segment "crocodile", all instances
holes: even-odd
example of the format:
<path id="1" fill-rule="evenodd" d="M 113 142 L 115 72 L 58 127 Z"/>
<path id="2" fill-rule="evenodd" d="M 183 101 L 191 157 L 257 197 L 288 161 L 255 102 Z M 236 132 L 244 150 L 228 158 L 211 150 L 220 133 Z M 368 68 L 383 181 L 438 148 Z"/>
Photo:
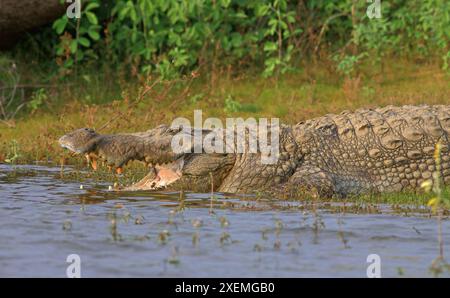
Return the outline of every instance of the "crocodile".
<path id="1" fill-rule="evenodd" d="M 434 182 L 436 177 L 445 184 L 450 184 L 450 105 L 406 105 L 377 108 L 364 108 L 353 111 L 344 111 L 339 114 L 329 114 L 292 125 L 280 124 L 279 131 L 278 159 L 272 164 L 261 163 L 261 153 L 223 153 L 186 151 L 179 153 L 172 151 L 171 142 L 173 137 L 180 133 L 180 129 L 162 125 L 143 133 L 101 134 L 89 128 L 78 129 L 61 137 L 59 141 L 61 146 L 75 153 L 86 155 L 89 160 L 102 159 L 119 173 L 129 161 L 138 160 L 148 165 L 150 171 L 141 181 L 121 189 L 130 191 L 139 190 L 190 190 L 201 192 L 217 191 L 231 193 L 253 193 L 261 191 L 301 192 L 320 197 L 343 197 L 368 193 L 398 192 L 408 190 L 418 190 L 424 181 Z M 199 129 L 203 138 L 217 130 Z M 182 130 L 189 137 L 194 135 L 196 128 Z"/>

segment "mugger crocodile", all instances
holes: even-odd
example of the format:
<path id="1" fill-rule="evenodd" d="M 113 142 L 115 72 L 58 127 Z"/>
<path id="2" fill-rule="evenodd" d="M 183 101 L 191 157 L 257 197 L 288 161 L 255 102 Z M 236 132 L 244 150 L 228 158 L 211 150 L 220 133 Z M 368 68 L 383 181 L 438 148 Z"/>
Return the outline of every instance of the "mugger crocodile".
<path id="1" fill-rule="evenodd" d="M 339 114 L 330 114 L 293 125 L 279 125 L 279 153 L 277 163 L 263 164 L 258 153 L 174 153 L 171 147 L 171 139 L 181 130 L 162 125 L 142 133 L 102 135 L 89 128 L 78 129 L 59 138 L 60 146 L 85 156 L 94 161 L 100 157 L 119 172 L 129 160 L 140 160 L 149 165 L 150 173 L 140 181 L 123 189 L 128 190 L 194 190 L 198 192 L 209 192 L 212 184 L 215 191 L 235 193 L 251 193 L 262 191 L 300 191 L 322 197 L 340 197 L 371 192 L 376 193 L 418 189 L 423 182 L 432 178 L 438 170 L 443 183 L 450 184 L 450 105 L 409 105 L 400 107 L 391 106 L 373 109 L 360 109 L 353 112 L 345 111 Z M 435 149 L 437 143 L 441 144 L 441 162 L 438 166 L 435 161 Z M 202 130 L 203 137 L 212 131 Z M 193 134 L 194 127 L 186 133 Z"/>

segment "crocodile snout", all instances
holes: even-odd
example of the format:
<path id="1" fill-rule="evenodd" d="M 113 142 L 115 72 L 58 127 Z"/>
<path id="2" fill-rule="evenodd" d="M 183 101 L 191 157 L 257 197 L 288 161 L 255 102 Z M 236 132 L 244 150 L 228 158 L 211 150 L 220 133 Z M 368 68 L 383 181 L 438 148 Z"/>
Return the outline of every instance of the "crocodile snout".
<path id="1" fill-rule="evenodd" d="M 73 152 L 78 154 L 83 153 L 88 149 L 87 146 L 91 141 L 99 136 L 94 130 L 87 128 L 82 128 L 69 133 L 59 138 L 58 142 L 60 146 Z"/>
<path id="2" fill-rule="evenodd" d="M 82 153 L 80 152 L 69 143 L 66 136 L 63 136 L 58 139 L 58 141 L 59 145 L 63 148 L 71 151 L 77 153 Z"/>

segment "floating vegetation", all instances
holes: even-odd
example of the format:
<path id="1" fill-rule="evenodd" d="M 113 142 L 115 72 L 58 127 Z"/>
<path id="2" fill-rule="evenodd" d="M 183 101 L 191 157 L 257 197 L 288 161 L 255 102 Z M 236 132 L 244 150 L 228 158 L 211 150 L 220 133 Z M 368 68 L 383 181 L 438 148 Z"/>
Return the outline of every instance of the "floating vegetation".
<path id="1" fill-rule="evenodd" d="M 321 214 L 315 210 L 314 209 L 313 215 L 314 213 L 313 230 L 314 235 L 313 242 L 313 243 L 317 244 L 318 242 L 319 234 L 320 230 L 325 228 L 325 223 L 323 222 Z"/>
<path id="2" fill-rule="evenodd" d="M 120 241 L 122 240 L 122 236 L 119 234 L 118 229 L 118 222 L 116 212 L 112 212 L 108 214 L 108 218 L 110 221 L 110 225 L 109 230 L 110 228 L 110 234 L 114 242 Z"/>
<path id="3" fill-rule="evenodd" d="M 429 268 L 429 272 L 435 277 L 440 277 L 443 273 L 448 272 L 450 272 L 450 264 L 440 257 L 438 257 L 433 260 L 431 265 Z"/>
<path id="4" fill-rule="evenodd" d="M 192 218 L 191 223 L 194 228 L 201 228 L 199 227 L 203 226 L 203 221 L 199 218 L 195 218 L 197 219 L 193 219 Z"/>
<path id="5" fill-rule="evenodd" d="M 274 249 L 276 250 L 280 250 L 281 248 L 281 241 L 278 239 L 276 239 L 274 243 Z"/>
<path id="6" fill-rule="evenodd" d="M 225 216 L 221 216 L 219 219 L 222 228 L 227 228 L 229 226 L 229 222 L 227 218 Z"/>
<path id="7" fill-rule="evenodd" d="M 151 240 L 151 236 L 148 234 L 144 235 L 139 235 L 132 237 L 132 239 L 130 240 L 137 241 L 141 241 L 139 242 Z"/>
<path id="8" fill-rule="evenodd" d="M 179 250 L 177 246 L 174 246 L 172 249 L 172 251 L 171 256 L 166 259 L 166 262 L 172 265 L 178 265 L 180 264 L 180 260 L 178 256 L 179 254 Z"/>
<path id="9" fill-rule="evenodd" d="M 171 233 L 167 230 L 165 230 L 161 231 L 158 235 L 158 242 L 163 245 L 164 245 L 168 242 L 170 234 Z"/>
<path id="10" fill-rule="evenodd" d="M 288 241 L 287 247 L 291 253 L 298 253 L 299 249 L 298 249 L 301 244 L 300 242 L 296 241 L 290 241 L 289 243 Z"/>
<path id="11" fill-rule="evenodd" d="M 345 238 L 345 234 L 343 230 L 342 229 L 343 219 L 340 217 L 338 217 L 337 222 L 338 220 L 338 225 L 339 229 L 338 232 L 338 236 L 339 240 L 343 243 L 344 248 L 348 249 L 351 246 L 348 246 L 348 239 Z"/>
<path id="12" fill-rule="evenodd" d="M 62 228 L 64 231 L 68 231 L 72 230 L 72 222 L 69 220 L 67 220 L 63 222 Z"/>
<path id="13" fill-rule="evenodd" d="M 181 190 L 179 194 L 179 204 L 177 208 L 176 209 L 177 212 L 183 212 L 185 209 L 185 194 L 183 190 Z"/>
<path id="14" fill-rule="evenodd" d="M 255 243 L 253 250 L 256 252 L 261 252 L 263 249 L 262 245 L 261 245 L 257 243 L 256 245 Z"/>
<path id="15" fill-rule="evenodd" d="M 219 240 L 220 240 L 220 243 L 223 247 L 223 245 L 231 243 L 231 237 L 229 233 L 227 232 L 222 232 L 222 233 Z"/>
<path id="16" fill-rule="evenodd" d="M 216 214 L 215 213 L 213 209 L 213 204 L 215 199 L 214 190 L 214 184 L 213 175 L 210 171 L 209 175 L 210 174 L 211 191 L 210 200 L 210 206 L 209 213 L 212 215 Z"/>
<path id="17" fill-rule="evenodd" d="M 175 225 L 176 227 L 176 222 L 174 220 L 174 216 L 176 215 L 176 211 L 174 210 L 170 210 L 169 213 L 167 224 L 171 225 Z"/>
<path id="18" fill-rule="evenodd" d="M 144 217 L 141 215 L 137 215 L 139 216 L 136 216 L 135 220 L 135 224 L 138 225 L 143 225 L 144 223 Z"/>
<path id="19" fill-rule="evenodd" d="M 192 242 L 193 246 L 197 246 L 200 240 L 200 235 L 198 231 L 197 231 L 193 233 L 192 238 Z"/>
<path id="20" fill-rule="evenodd" d="M 267 240 L 268 239 L 267 234 L 269 231 L 268 229 L 263 229 L 261 232 L 261 237 L 263 240 Z"/>

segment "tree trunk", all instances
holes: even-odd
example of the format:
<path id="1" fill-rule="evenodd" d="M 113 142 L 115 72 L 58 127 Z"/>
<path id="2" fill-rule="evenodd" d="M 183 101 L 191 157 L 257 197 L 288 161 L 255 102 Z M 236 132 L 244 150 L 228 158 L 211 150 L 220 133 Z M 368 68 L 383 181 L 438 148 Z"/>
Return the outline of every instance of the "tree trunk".
<path id="1" fill-rule="evenodd" d="M 25 32 L 32 29 L 49 23 L 62 16 L 65 11 L 65 4 L 61 4 L 59 0 L 0 0 L 0 49 L 5 49 L 14 45 Z"/>

